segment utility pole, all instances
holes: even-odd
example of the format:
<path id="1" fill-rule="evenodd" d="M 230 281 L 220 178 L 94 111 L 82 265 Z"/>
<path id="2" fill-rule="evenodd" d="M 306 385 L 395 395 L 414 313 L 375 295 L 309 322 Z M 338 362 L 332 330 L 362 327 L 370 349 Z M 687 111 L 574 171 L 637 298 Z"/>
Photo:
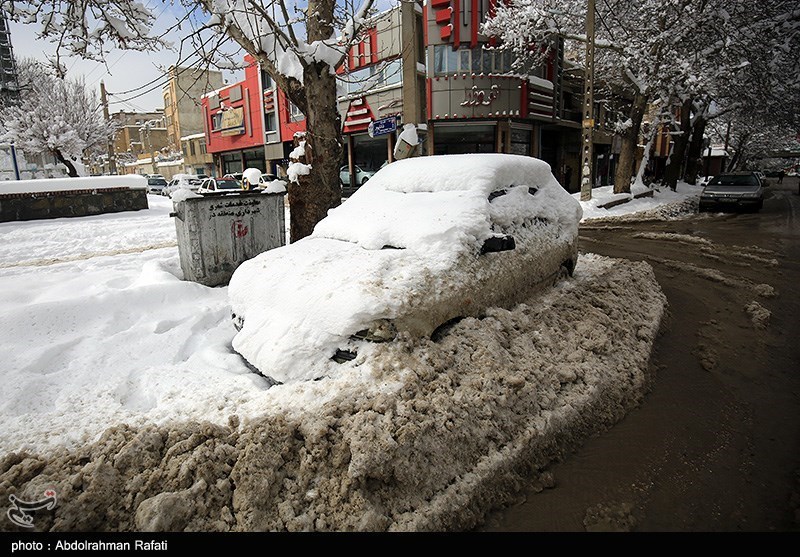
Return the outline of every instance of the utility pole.
<path id="1" fill-rule="evenodd" d="M 730 136 L 731 126 L 730 120 L 727 124 L 727 127 L 724 142 L 724 151 L 725 153 L 722 160 L 722 164 L 721 168 L 722 172 L 726 172 L 728 163 L 728 152 Z"/>
<path id="2" fill-rule="evenodd" d="M 107 147 L 109 166 L 109 174 L 115 175 L 117 172 L 114 144 L 113 137 L 108 142 Z M 106 122 L 110 121 L 109 111 L 106 91 L 104 83 L 101 79 L 100 84 L 101 103 L 103 107 L 104 118 Z"/>
<path id="3" fill-rule="evenodd" d="M 593 151 L 593 130 L 594 124 L 593 101 L 593 85 L 595 38 L 595 0 L 588 0 L 586 19 L 586 59 L 584 93 L 584 103 L 582 127 L 581 196 L 581 201 L 591 200 L 593 179 L 592 173 Z"/>

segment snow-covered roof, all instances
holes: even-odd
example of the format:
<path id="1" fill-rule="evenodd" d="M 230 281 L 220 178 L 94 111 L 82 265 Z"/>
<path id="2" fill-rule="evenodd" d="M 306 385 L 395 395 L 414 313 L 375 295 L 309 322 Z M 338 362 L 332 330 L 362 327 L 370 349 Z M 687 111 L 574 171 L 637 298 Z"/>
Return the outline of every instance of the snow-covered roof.
<path id="1" fill-rule="evenodd" d="M 185 136 L 183 136 L 179 139 L 182 141 L 186 141 L 196 139 L 205 138 L 205 133 L 200 132 L 202 133 L 197 133 Z"/>
<path id="2" fill-rule="evenodd" d="M 167 161 L 157 162 L 157 167 L 175 166 L 179 166 L 184 164 L 184 159 L 176 159 L 178 160 Z"/>

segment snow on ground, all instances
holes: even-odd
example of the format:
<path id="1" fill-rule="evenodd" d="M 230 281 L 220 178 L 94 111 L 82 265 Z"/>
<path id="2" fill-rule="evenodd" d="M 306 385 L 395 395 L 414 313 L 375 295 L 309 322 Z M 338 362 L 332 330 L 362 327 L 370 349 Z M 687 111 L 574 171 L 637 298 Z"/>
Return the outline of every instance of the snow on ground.
<path id="1" fill-rule="evenodd" d="M 354 368 L 334 379 L 275 386 L 254 373 L 230 347 L 234 334 L 225 287 L 211 288 L 181 280 L 170 200 L 150 195 L 150 210 L 99 216 L 0 224 L 5 241 L 0 254 L 0 351 L 4 359 L 0 380 L 0 499 L 11 493 L 34 495 L 43 484 L 57 487 L 60 505 L 45 528 L 67 529 L 426 529 L 471 527 L 490 506 L 508 501 L 517 471 L 542 469 L 565 450 L 620 418 L 645 390 L 649 352 L 665 303 L 649 266 L 583 254 L 573 280 L 511 311 L 493 310 L 483 319 L 465 319 L 439 342 L 403 340 L 378 347 L 373 367 Z"/>
<path id="2" fill-rule="evenodd" d="M 615 218 L 632 216 L 659 219 L 672 216 L 678 217 L 687 212 L 696 212 L 696 207 L 702 187 L 679 182 L 675 191 L 663 187 L 653 188 L 654 196 L 631 199 L 632 195 L 638 195 L 652 188 L 633 186 L 631 194 L 613 194 L 613 185 L 592 189 L 592 200 L 580 202 L 583 209 L 583 222 L 595 219 Z M 617 200 L 626 198 L 631 200 L 625 203 L 606 209 L 598 206 Z M 574 193 L 573 198 L 580 200 L 580 193 Z"/>

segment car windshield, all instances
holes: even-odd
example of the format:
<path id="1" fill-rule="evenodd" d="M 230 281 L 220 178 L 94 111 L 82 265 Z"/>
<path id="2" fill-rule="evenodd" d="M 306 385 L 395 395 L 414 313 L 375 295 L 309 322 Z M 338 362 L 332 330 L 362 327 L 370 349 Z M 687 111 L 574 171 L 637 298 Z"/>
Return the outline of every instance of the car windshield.
<path id="1" fill-rule="evenodd" d="M 167 183 L 165 179 L 161 178 L 151 178 L 149 179 L 148 180 L 148 185 L 166 185 Z"/>
<path id="2" fill-rule="evenodd" d="M 222 190 L 224 189 L 228 190 L 233 189 L 241 189 L 239 184 L 236 180 L 230 179 L 221 179 L 216 181 L 216 185 L 218 190 Z"/>
<path id="3" fill-rule="evenodd" d="M 746 187 L 750 187 L 759 185 L 756 177 L 752 175 L 722 175 L 714 178 L 709 185 L 739 186 Z"/>

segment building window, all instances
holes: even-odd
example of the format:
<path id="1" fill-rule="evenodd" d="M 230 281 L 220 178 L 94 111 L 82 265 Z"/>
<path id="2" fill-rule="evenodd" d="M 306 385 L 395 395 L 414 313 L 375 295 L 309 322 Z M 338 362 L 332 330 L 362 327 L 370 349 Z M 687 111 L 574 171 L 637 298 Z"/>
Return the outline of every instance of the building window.
<path id="1" fill-rule="evenodd" d="M 417 43 L 418 55 L 417 62 L 426 65 L 426 47 L 424 39 L 423 20 L 421 15 L 417 15 L 415 23 L 415 31 Z"/>
<path id="2" fill-rule="evenodd" d="M 202 140 L 199 142 L 200 146 L 200 153 L 203 155 L 207 154 L 207 148 L 205 140 Z"/>
<path id="3" fill-rule="evenodd" d="M 465 47 L 455 51 L 448 45 L 435 45 L 434 50 L 434 75 L 441 75 L 463 73 L 506 74 L 512 72 L 512 63 L 514 59 L 510 50 L 488 50 L 478 47 L 471 49 Z"/>
<path id="4" fill-rule="evenodd" d="M 265 113 L 265 130 L 269 132 L 270 131 L 275 131 L 277 128 L 276 124 L 276 120 L 274 112 L 270 111 Z"/>
<path id="5" fill-rule="evenodd" d="M 381 70 L 382 76 L 379 86 L 387 86 L 400 83 L 402 82 L 402 63 L 400 59 L 395 59 L 385 64 Z"/>
<path id="6" fill-rule="evenodd" d="M 289 103 L 290 121 L 296 121 L 303 120 L 305 117 L 301 110 L 292 102 L 290 100 Z"/>
<path id="7" fill-rule="evenodd" d="M 210 116 L 211 124 L 211 131 L 215 131 L 220 129 L 222 124 L 222 112 L 220 111 Z"/>
<path id="8" fill-rule="evenodd" d="M 196 154 L 196 148 L 194 140 L 189 142 L 190 152 L 191 156 L 195 156 Z"/>
<path id="9" fill-rule="evenodd" d="M 402 62 L 399 58 L 393 60 L 353 71 L 343 75 L 339 79 L 344 86 L 342 89 L 346 90 L 346 94 L 355 94 L 392 85 L 398 84 L 402 82 Z"/>

